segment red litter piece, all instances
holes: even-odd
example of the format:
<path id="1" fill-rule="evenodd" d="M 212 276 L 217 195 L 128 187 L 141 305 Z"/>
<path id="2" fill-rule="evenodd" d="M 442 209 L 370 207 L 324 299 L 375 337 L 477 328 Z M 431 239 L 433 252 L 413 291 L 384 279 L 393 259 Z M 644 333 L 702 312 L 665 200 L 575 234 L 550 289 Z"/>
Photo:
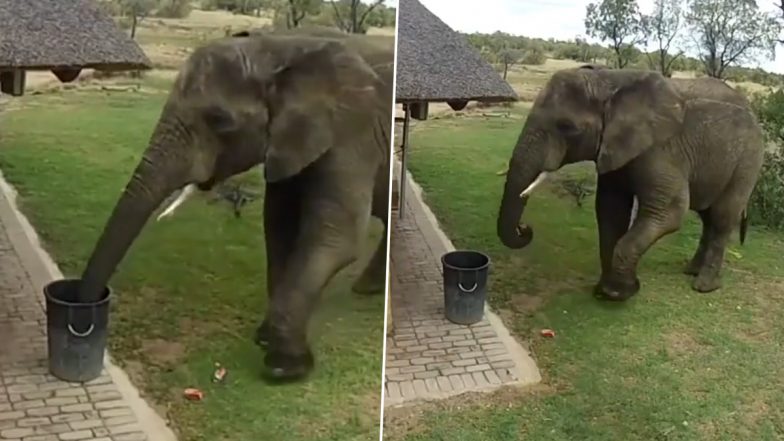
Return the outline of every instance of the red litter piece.
<path id="1" fill-rule="evenodd" d="M 184 390 L 184 394 L 187 399 L 195 401 L 199 401 L 203 399 L 204 395 L 203 392 L 198 389 L 192 388 L 187 388 Z"/>
<path id="2" fill-rule="evenodd" d="M 548 338 L 552 338 L 555 337 L 555 331 L 551 329 L 542 329 L 540 332 L 541 336 Z"/>

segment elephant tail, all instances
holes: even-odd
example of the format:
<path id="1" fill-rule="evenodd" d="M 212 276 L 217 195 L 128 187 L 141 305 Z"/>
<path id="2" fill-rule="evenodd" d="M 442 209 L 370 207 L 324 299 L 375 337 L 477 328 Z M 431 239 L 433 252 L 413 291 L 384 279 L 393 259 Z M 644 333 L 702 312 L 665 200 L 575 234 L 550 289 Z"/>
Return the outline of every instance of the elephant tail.
<path id="1" fill-rule="evenodd" d="M 739 232 L 740 238 L 740 244 L 743 245 L 745 241 L 747 230 L 748 220 L 748 216 L 746 208 L 742 213 L 742 217 L 741 219 Z"/>

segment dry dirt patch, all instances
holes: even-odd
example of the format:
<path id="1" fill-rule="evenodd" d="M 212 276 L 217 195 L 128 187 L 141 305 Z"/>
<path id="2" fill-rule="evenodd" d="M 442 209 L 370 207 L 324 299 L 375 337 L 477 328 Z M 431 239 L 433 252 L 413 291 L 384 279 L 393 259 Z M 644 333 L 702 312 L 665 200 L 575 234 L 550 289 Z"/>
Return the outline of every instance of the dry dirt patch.
<path id="1" fill-rule="evenodd" d="M 501 409 L 510 409 L 519 405 L 521 401 L 534 399 L 552 394 L 556 391 L 552 386 L 542 383 L 537 385 L 524 387 L 516 386 L 506 386 L 489 393 L 475 392 L 469 392 L 442 400 L 434 401 L 413 405 L 385 409 L 384 434 L 384 440 L 395 441 L 404 439 L 409 435 L 417 433 L 428 428 L 427 414 L 431 412 L 460 414 L 469 410 L 473 413 L 488 409 L 496 410 Z"/>

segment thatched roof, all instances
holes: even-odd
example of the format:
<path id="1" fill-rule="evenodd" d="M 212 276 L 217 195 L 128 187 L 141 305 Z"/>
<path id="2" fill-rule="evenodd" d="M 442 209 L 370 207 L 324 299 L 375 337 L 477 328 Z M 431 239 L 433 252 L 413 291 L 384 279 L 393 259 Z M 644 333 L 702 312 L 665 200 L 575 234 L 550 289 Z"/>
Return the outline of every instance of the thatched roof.
<path id="1" fill-rule="evenodd" d="M 103 70 L 128 70 L 149 68 L 152 64 L 140 47 L 123 32 L 118 27 L 108 15 L 100 9 L 93 0 L 0 0 L 0 68 L 57 69 L 91 68 Z"/>
<path id="2" fill-rule="evenodd" d="M 516 93 L 464 38 L 455 32 L 417 0 L 399 0 L 396 102 L 426 101 L 431 102 L 454 101 L 513 101 L 517 99 Z"/>

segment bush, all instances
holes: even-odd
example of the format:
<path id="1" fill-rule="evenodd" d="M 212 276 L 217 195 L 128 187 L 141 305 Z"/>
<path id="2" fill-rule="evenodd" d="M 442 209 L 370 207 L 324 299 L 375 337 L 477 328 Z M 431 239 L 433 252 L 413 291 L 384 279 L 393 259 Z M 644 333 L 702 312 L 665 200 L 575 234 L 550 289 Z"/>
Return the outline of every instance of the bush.
<path id="1" fill-rule="evenodd" d="M 521 64 L 530 65 L 540 65 L 544 64 L 546 60 L 546 56 L 543 50 L 539 48 L 533 48 L 526 51 L 520 62 Z"/>
<path id="2" fill-rule="evenodd" d="M 784 152 L 781 148 L 781 143 L 784 138 L 784 91 L 775 91 L 767 95 L 755 94 L 751 100 L 751 105 L 765 132 L 767 145 L 771 146 L 766 150 L 762 170 L 749 204 L 749 215 L 751 223 L 767 226 L 774 229 L 784 229 Z"/>
<path id="3" fill-rule="evenodd" d="M 162 18 L 186 18 L 191 12 L 191 0 L 166 0 L 162 2 L 155 15 Z"/>
<path id="4" fill-rule="evenodd" d="M 784 229 L 784 179 L 784 155 L 779 148 L 774 151 L 767 151 L 760 176 L 754 191 L 751 196 L 749 214 L 751 223 L 761 225 L 780 230 Z"/>

